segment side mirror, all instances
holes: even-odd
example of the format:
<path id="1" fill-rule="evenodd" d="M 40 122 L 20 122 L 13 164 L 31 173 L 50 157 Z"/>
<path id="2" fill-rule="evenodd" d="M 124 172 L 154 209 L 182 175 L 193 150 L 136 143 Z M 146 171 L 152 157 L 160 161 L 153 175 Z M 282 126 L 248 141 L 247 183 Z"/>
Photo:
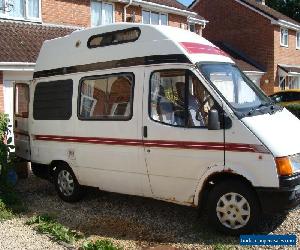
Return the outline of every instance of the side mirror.
<path id="1" fill-rule="evenodd" d="M 215 109 L 213 109 L 209 111 L 208 116 L 208 130 L 220 130 L 220 125 L 219 114 L 217 110 Z"/>

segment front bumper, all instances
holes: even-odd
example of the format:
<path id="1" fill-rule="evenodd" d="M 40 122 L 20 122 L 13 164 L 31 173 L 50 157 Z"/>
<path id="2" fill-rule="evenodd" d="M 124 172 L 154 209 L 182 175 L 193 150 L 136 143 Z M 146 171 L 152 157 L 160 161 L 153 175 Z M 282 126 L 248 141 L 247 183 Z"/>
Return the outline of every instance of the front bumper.
<path id="1" fill-rule="evenodd" d="M 280 188 L 271 188 L 257 187 L 256 190 L 260 201 L 261 207 L 263 212 L 269 214 L 275 214 L 284 213 L 296 208 L 300 206 L 300 173 L 291 176 L 285 177 L 279 177 Z"/>

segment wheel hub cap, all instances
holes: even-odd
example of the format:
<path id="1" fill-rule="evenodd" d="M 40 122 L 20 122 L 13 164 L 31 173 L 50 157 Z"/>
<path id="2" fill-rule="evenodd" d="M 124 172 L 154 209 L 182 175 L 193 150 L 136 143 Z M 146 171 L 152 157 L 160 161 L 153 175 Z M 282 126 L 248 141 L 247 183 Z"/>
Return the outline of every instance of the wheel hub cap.
<path id="1" fill-rule="evenodd" d="M 68 196 L 72 195 L 72 194 L 74 190 L 74 181 L 72 176 L 68 171 L 64 170 L 63 170 L 59 172 L 57 182 L 58 180 L 58 186 L 60 191 L 63 195 Z"/>
<path id="2" fill-rule="evenodd" d="M 232 192 L 230 193 L 225 194 L 218 200 L 216 209 L 217 215 L 218 218 L 222 225 L 228 228 L 233 229 L 238 229 L 244 227 L 248 222 L 250 218 L 250 206 L 247 200 L 241 195 L 237 193 Z"/>

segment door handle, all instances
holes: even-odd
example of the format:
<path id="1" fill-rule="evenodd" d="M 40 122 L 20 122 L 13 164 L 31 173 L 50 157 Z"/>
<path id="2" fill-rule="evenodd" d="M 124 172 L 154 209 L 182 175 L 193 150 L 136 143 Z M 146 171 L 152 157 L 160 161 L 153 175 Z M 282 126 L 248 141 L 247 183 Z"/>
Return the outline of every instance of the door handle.
<path id="1" fill-rule="evenodd" d="M 15 128 L 19 127 L 18 126 L 18 122 L 19 121 L 15 120 Z"/>
<path id="2" fill-rule="evenodd" d="M 148 131 L 147 126 L 144 126 L 143 129 L 143 137 L 146 138 L 148 137 Z"/>

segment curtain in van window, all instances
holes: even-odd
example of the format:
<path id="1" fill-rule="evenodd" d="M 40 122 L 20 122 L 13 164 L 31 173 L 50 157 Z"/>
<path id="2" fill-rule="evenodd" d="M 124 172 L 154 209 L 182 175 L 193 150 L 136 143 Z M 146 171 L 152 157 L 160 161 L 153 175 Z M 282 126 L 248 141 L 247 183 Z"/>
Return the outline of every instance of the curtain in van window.
<path id="1" fill-rule="evenodd" d="M 28 17 L 33 18 L 38 18 L 39 16 L 39 0 L 27 0 L 28 2 L 28 7 L 27 5 L 28 14 L 27 12 Z"/>

